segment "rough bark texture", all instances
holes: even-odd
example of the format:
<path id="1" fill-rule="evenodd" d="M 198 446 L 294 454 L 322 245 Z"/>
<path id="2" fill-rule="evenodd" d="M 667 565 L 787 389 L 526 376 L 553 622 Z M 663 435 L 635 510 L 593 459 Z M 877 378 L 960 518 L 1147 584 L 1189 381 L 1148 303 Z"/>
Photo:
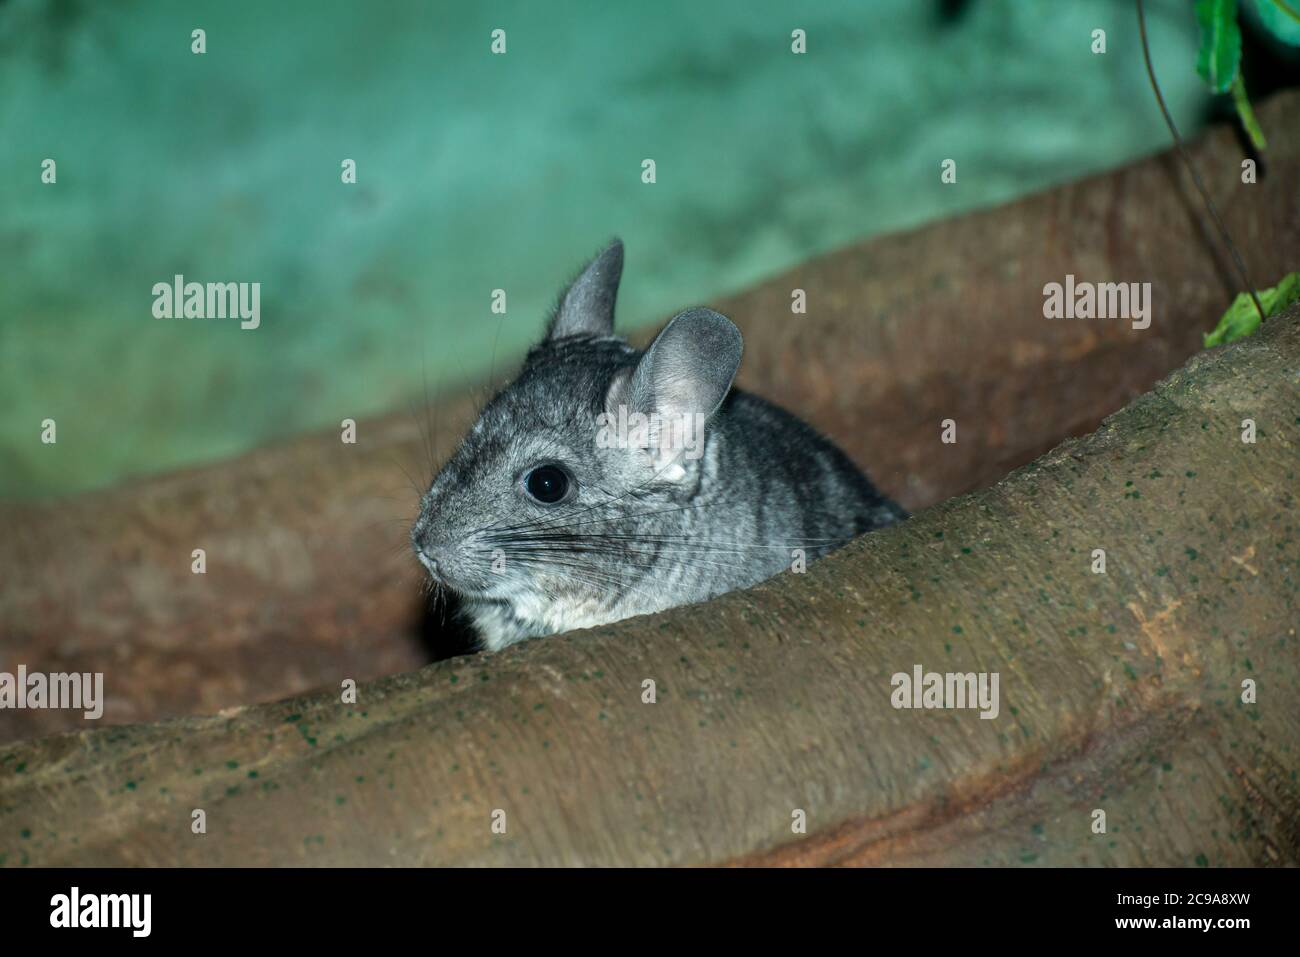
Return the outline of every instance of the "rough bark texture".
<path id="1" fill-rule="evenodd" d="M 1291 310 L 1249 340 L 1198 357 L 1084 439 L 1071 440 L 993 487 L 931 508 L 902 525 L 864 538 L 809 569 L 706 604 L 434 665 L 361 687 L 357 705 L 343 705 L 334 691 L 209 717 L 66 734 L 16 746 L 0 756 L 0 862 L 43 864 L 693 864 L 714 863 L 1260 865 L 1300 862 L 1299 708 L 1300 476 L 1300 310 Z M 927 670 L 1000 673 L 1001 715 L 985 721 L 973 710 L 895 710 L 890 676 L 919 664 Z M 1243 680 L 1258 683 L 1258 704 L 1241 703 Z M 190 833 L 193 809 L 206 811 L 207 834 Z M 791 834 L 795 810 L 807 812 L 808 836 Z M 1106 549 L 1106 574 L 1092 573 L 1094 548 Z M 642 702 L 644 680 L 657 682 L 657 703 Z M 1245 418 L 1257 423 L 1257 442 L 1241 441 Z M 1106 833 L 1093 833 L 1094 811 L 1105 811 Z M 505 812 L 506 833 L 492 832 L 495 811 Z"/>
<path id="2" fill-rule="evenodd" d="M 1168 154 L 1004 207 L 865 243 L 809 263 L 717 305 L 740 323 L 747 340 L 741 384 L 791 407 L 828 432 L 892 494 L 913 510 L 990 483 L 1071 435 L 1083 434 L 1193 353 L 1234 289 L 1181 170 Z M 418 667 L 439 643 L 437 622 L 426 621 L 404 535 L 415 503 L 403 471 L 423 480 L 461 434 L 473 409 L 463 398 L 439 409 L 433 452 L 426 447 L 418 414 L 361 423 L 359 445 L 344 446 L 333 433 L 263 450 L 237 460 L 57 503 L 0 507 L 0 669 L 105 671 L 109 698 L 105 720 L 114 723 L 206 712 Z M 1196 161 L 1259 281 L 1270 282 L 1295 267 L 1300 243 L 1300 94 L 1267 103 L 1261 114 L 1273 141 L 1268 172 L 1256 186 L 1240 183 L 1240 149 L 1230 130 L 1220 129 L 1194 150 Z M 1155 298 L 1155 322 L 1143 332 L 1120 320 L 1045 321 L 1042 287 L 1071 273 L 1087 281 L 1151 281 Z M 0 712 L 0 742 L 82 726 L 68 711 Z M 958 445 L 938 445 L 941 420 L 959 422 Z M 790 315 L 793 288 L 808 292 L 809 315 Z M 190 554 L 197 547 L 207 551 L 207 575 L 192 575 Z M 633 248 L 627 275 L 638 269 Z"/>

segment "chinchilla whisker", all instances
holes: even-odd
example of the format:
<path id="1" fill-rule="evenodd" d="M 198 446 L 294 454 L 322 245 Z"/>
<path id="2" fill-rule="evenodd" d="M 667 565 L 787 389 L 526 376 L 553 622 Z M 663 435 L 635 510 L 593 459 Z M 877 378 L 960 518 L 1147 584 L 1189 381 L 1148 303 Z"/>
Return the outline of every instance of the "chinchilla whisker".
<path id="1" fill-rule="evenodd" d="M 652 598 L 655 592 L 648 589 L 647 583 L 630 581 L 626 576 L 600 569 L 595 569 L 577 562 L 545 560 L 535 563 L 543 567 L 553 564 L 558 564 L 570 569 L 575 573 L 566 577 L 589 585 L 612 588 L 620 592 L 634 591 Z"/>
<path id="2" fill-rule="evenodd" d="M 431 474 L 436 474 L 436 464 L 434 460 L 432 436 L 429 426 L 429 410 L 430 406 L 428 385 L 427 362 L 427 351 L 425 343 L 422 337 L 421 342 L 421 371 L 423 406 L 422 410 L 423 416 L 422 431 L 427 465 Z"/>
<path id="3" fill-rule="evenodd" d="M 430 434 L 428 417 L 429 405 L 427 367 L 424 351 L 422 344 L 421 360 L 423 407 L 417 415 L 415 407 L 415 400 L 413 396 L 410 402 L 410 414 L 420 436 L 422 450 L 431 478 L 437 471 L 433 450 L 432 438 Z"/>
<path id="4" fill-rule="evenodd" d="M 515 550 L 529 549 L 559 552 L 579 550 L 609 554 L 618 554 L 632 551 L 628 546 L 648 546 L 642 550 L 661 555 L 666 549 L 692 550 L 715 553 L 743 554 L 734 546 L 718 543 L 661 540 L 633 535 L 613 535 L 596 533 L 579 536 L 562 535 L 535 536 L 513 539 L 506 543 Z"/>
<path id="5" fill-rule="evenodd" d="M 645 512 L 636 512 L 603 518 L 593 519 L 587 521 L 548 525 L 546 530 L 555 531 L 564 531 L 593 524 L 608 524 L 618 522 L 628 522 L 633 520 L 654 517 L 688 511 L 719 507 L 727 503 L 717 502 L 707 502 L 690 505 Z M 503 532 L 512 531 L 511 529 L 499 529 Z"/>
<path id="6" fill-rule="evenodd" d="M 388 543 L 384 548 L 403 549 L 410 549 L 409 540 L 404 536 L 395 536 L 391 535 L 393 525 L 409 525 L 409 520 L 398 518 L 392 519 L 376 519 L 362 524 L 358 530 L 358 537 L 367 536 L 371 533 L 382 530 Z"/>
<path id="7" fill-rule="evenodd" d="M 407 479 L 416 496 L 417 502 L 423 495 L 423 491 L 419 486 L 415 479 L 408 469 L 402 464 L 395 454 L 390 455 L 393 462 Z"/>
<path id="8" fill-rule="evenodd" d="M 772 543 L 758 543 L 724 542 L 694 539 L 688 536 L 673 538 L 659 536 L 602 534 L 598 536 L 615 540 L 635 542 L 648 542 L 673 546 L 727 550 L 742 549 L 767 549 L 786 550 L 794 548 L 817 548 L 848 543 L 854 539 L 811 539 Z"/>
<path id="9" fill-rule="evenodd" d="M 570 554 L 575 551 L 619 557 L 631 562 L 638 558 L 643 558 L 652 563 L 666 556 L 662 549 L 651 549 L 644 553 L 639 554 L 622 546 L 616 547 L 595 542 L 580 542 L 566 545 L 554 545 L 535 551 L 541 553 Z M 741 569 L 747 567 L 740 564 L 707 560 L 697 555 L 689 555 L 684 558 L 679 556 L 668 556 L 668 559 L 682 565 L 694 563 L 699 567 L 727 567 Z"/>
<path id="10" fill-rule="evenodd" d="M 398 558 L 399 556 L 410 559 L 409 546 L 406 542 L 395 542 L 381 549 L 380 554 L 385 562 Z M 414 566 L 418 568 L 418 563 Z"/>
<path id="11" fill-rule="evenodd" d="M 558 548 L 524 549 L 512 552 L 510 557 L 522 564 L 531 564 L 539 566 L 556 565 L 587 569 L 591 567 L 577 560 L 574 556 L 574 548 Z M 594 567 L 593 571 L 606 571 Z"/>
<path id="12" fill-rule="evenodd" d="M 634 512 L 603 519 L 594 519 L 590 521 L 551 526 L 554 531 L 561 531 L 596 524 L 611 524 L 628 523 L 636 519 L 661 516 L 681 512 L 722 506 L 728 504 L 724 502 L 707 502 L 688 506 L 644 512 Z M 813 547 L 843 545 L 854 539 L 850 537 L 828 538 L 809 537 L 792 540 L 798 544 L 789 544 L 785 542 L 769 543 L 749 543 L 745 547 L 762 548 Z M 641 540 L 651 540 L 653 536 L 638 534 L 631 536 Z M 691 541 L 693 536 L 678 536 L 682 541 Z"/>
<path id="13" fill-rule="evenodd" d="M 624 584 L 624 579 L 615 573 L 587 567 L 577 562 L 552 559 L 537 559 L 517 559 L 522 563 L 531 564 L 539 568 L 562 567 L 570 569 L 577 574 L 565 577 L 575 577 L 603 585 L 618 586 Z"/>
<path id="14" fill-rule="evenodd" d="M 629 544 L 644 546 L 640 548 L 631 548 L 623 542 L 603 541 L 598 538 L 585 538 L 569 540 L 537 541 L 522 543 L 515 543 L 511 549 L 518 554 L 562 554 L 579 552 L 595 554 L 618 555 L 629 555 L 646 554 L 652 557 L 662 553 L 664 549 L 656 544 L 633 542 Z"/>
<path id="15" fill-rule="evenodd" d="M 844 544 L 853 540 L 852 538 L 801 538 L 772 543 L 745 543 L 711 539 L 703 539 L 695 535 L 679 535 L 603 532 L 589 532 L 574 537 L 614 539 L 641 542 L 655 542 L 669 544 L 698 545 L 715 545 L 721 547 L 776 548 Z"/>

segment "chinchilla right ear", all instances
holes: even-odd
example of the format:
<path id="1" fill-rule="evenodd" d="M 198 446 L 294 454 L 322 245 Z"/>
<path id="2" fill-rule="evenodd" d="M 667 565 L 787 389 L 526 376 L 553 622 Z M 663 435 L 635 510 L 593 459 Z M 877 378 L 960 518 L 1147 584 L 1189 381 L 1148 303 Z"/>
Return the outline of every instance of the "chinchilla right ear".
<path id="1" fill-rule="evenodd" d="M 681 313 L 672 319 L 654 340 L 631 372 L 615 379 L 607 398 L 606 409 L 613 411 L 624 404 L 629 411 L 669 418 L 713 414 L 726 396 L 737 372 L 743 349 L 743 341 L 739 329 L 726 317 L 706 308 L 696 308 Z"/>

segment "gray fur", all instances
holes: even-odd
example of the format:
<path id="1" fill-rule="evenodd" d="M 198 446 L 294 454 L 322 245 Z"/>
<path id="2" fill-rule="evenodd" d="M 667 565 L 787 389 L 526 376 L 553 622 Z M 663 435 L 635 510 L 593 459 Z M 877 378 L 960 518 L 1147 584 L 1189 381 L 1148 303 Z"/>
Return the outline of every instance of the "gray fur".
<path id="1" fill-rule="evenodd" d="M 609 622 L 708 599 L 790 569 L 798 548 L 812 561 L 854 537 L 905 518 L 903 510 L 881 494 L 838 448 L 790 413 L 730 385 L 741 355 L 740 333 L 730 321 L 709 310 L 695 309 L 677 316 L 643 353 L 613 335 L 613 309 L 622 263 L 622 244 L 615 241 L 587 267 L 561 299 L 543 342 L 530 352 L 516 380 L 495 396 L 425 494 L 411 536 L 417 554 L 438 583 L 458 593 L 484 647 L 494 651 L 519 640 Z M 698 412 L 707 416 L 701 456 L 657 459 L 653 449 L 597 447 L 598 415 L 624 404 L 639 411 Z M 559 463 L 576 479 L 571 498 L 554 505 L 539 504 L 524 491 L 524 478 L 537 464 Z"/>

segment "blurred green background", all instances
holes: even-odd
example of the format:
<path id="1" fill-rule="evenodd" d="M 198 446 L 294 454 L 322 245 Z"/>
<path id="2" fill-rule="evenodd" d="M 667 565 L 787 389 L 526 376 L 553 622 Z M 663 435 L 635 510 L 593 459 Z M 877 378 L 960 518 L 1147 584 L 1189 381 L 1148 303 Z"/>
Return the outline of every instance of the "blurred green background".
<path id="1" fill-rule="evenodd" d="M 711 299 L 850 241 L 999 202 L 1165 147 L 1169 141 L 1146 85 L 1131 0 L 909 0 L 577 2 L 91 2 L 87 0 L 0 0 L 0 498 L 53 496 L 230 455 L 284 436 L 411 404 L 514 358 L 537 336 L 560 285 L 613 234 L 628 243 L 619 322 L 626 329 Z M 1195 73 L 1196 25 L 1186 0 L 1148 2 L 1156 65 L 1175 116 L 1190 135 L 1204 119 L 1208 97 Z M 179 272 L 191 280 L 262 282 L 261 329 L 243 332 L 235 321 L 155 320 L 151 287 Z M 40 444 L 40 420 L 58 420 L 58 445 Z M 958 160 L 958 184 L 939 184 L 940 161 Z M 507 30 L 507 54 L 490 54 L 490 31 Z M 508 291 L 506 317 L 490 312 L 492 289 Z M 58 161 L 57 185 L 40 183 L 41 161 Z M 357 161 L 358 184 L 340 182 L 342 159 Z M 790 53 L 792 29 L 807 31 L 808 53 Z M 207 53 L 190 53 L 192 29 L 206 29 Z M 642 159 L 657 161 L 657 184 L 640 182 Z M 1107 54 L 1091 53 L 1091 32 L 1107 31 Z"/>

